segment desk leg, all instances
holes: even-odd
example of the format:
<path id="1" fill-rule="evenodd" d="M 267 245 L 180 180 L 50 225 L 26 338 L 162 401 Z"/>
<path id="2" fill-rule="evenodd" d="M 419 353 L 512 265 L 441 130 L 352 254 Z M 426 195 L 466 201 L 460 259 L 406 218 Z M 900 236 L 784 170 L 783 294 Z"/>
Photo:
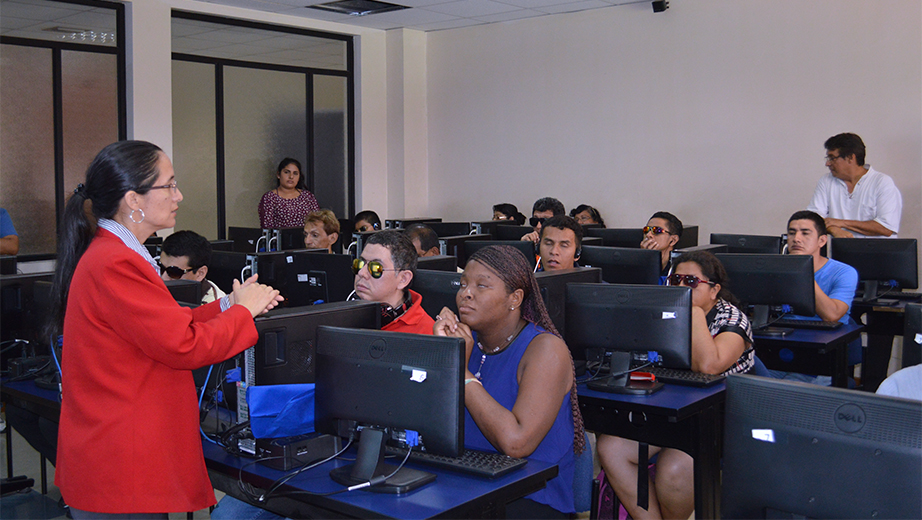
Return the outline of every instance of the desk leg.
<path id="1" fill-rule="evenodd" d="M 716 408 L 710 407 L 698 414 L 696 427 L 697 433 L 697 454 L 695 458 L 694 469 L 695 518 L 708 519 L 720 518 L 720 444 L 722 440 L 722 433 L 720 425 L 720 418 Z"/>
<path id="2" fill-rule="evenodd" d="M 7 477 L 12 479 L 13 473 L 13 464 L 12 437 L 12 429 L 11 425 L 7 421 L 6 428 L 6 440 L 7 462 Z"/>
<path id="3" fill-rule="evenodd" d="M 46 460 L 47 460 L 44 456 L 40 456 L 40 463 L 41 485 L 41 489 L 42 495 L 47 495 L 47 473 Z"/>
<path id="4" fill-rule="evenodd" d="M 875 392 L 887 375 L 894 336 L 885 334 L 869 334 L 867 335 L 868 343 L 865 353 L 864 364 L 861 371 L 862 375 L 862 385 L 864 390 L 870 392 Z"/>

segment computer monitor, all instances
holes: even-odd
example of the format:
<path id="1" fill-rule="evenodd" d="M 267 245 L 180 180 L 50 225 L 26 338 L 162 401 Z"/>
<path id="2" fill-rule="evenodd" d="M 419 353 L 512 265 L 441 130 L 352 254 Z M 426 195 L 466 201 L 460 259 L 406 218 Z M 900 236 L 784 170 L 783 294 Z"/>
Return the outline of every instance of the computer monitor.
<path id="1" fill-rule="evenodd" d="M 248 253 L 233 251 L 213 250 L 212 256 L 209 266 L 207 278 L 218 286 L 224 293 L 231 293 L 233 285 L 233 280 L 243 281 L 249 276 L 248 271 L 244 271 L 248 264 Z"/>
<path id="2" fill-rule="evenodd" d="M 583 246 L 579 262 L 583 266 L 601 268 L 603 280 L 608 283 L 631 284 L 645 284 L 658 285 L 662 268 L 661 252 L 647 249 L 598 246 Z"/>
<path id="3" fill-rule="evenodd" d="M 186 280 L 181 279 L 177 280 L 171 280 L 165 281 L 165 285 L 176 301 L 190 304 L 197 306 L 201 304 L 202 296 L 202 282 L 194 280 Z"/>
<path id="4" fill-rule="evenodd" d="M 14 255 L 4 255 L 0 257 L 0 275 L 13 275 L 17 273 L 17 257 Z"/>
<path id="5" fill-rule="evenodd" d="M 493 238 L 496 240 L 502 240 L 507 241 L 520 240 L 525 235 L 534 231 L 534 228 L 530 226 L 506 225 L 498 225 L 493 232 Z"/>
<path id="6" fill-rule="evenodd" d="M 228 227 L 227 238 L 233 242 L 233 251 L 251 253 L 262 251 L 267 251 L 267 232 L 261 228 L 235 227 Z"/>
<path id="7" fill-rule="evenodd" d="M 455 236 L 469 234 L 471 233 L 471 222 L 431 222 L 424 224 L 431 228 L 439 237 L 446 236 Z"/>
<path id="8" fill-rule="evenodd" d="M 319 302 L 344 302 L 354 290 L 354 274 L 352 270 L 352 259 L 351 255 L 329 254 L 324 250 L 303 250 L 287 252 L 284 261 L 286 265 L 285 280 L 281 287 L 288 289 L 283 295 L 290 299 L 290 306 L 310 305 Z"/>
<path id="9" fill-rule="evenodd" d="M 433 255 L 435 256 L 423 257 L 419 257 L 417 263 L 417 269 L 437 270 L 444 271 L 455 272 L 457 271 L 458 261 L 455 256 L 443 255 Z"/>
<path id="10" fill-rule="evenodd" d="M 591 381 L 587 384 L 591 389 L 608 392 L 645 394 L 657 390 L 662 384 L 652 385 L 648 382 L 630 381 L 628 372 L 633 353 L 658 352 L 658 364 L 670 368 L 689 369 L 691 365 L 691 318 L 692 300 L 691 289 L 683 286 L 626 285 L 614 284 L 568 284 L 566 300 L 566 341 L 575 362 L 590 359 L 599 360 L 610 355 L 610 375 L 600 380 Z"/>
<path id="11" fill-rule="evenodd" d="M 721 501 L 722 518 L 763 518 L 920 519 L 922 515 L 922 409 L 919 402 L 858 391 L 751 376 L 732 375 L 727 378 Z"/>
<path id="12" fill-rule="evenodd" d="M 210 243 L 213 251 L 233 251 L 233 244 L 234 244 L 232 240 L 211 240 Z"/>
<path id="13" fill-rule="evenodd" d="M 373 231 L 357 232 L 352 232 L 352 242 L 356 246 L 349 245 L 349 251 L 346 252 L 354 258 L 359 258 L 369 237 L 375 233 L 379 232 L 379 230 L 371 230 Z"/>
<path id="14" fill-rule="evenodd" d="M 907 303 L 905 308 L 902 361 L 902 367 L 906 367 L 915 365 L 922 364 L 922 304 L 918 303 Z"/>
<path id="15" fill-rule="evenodd" d="M 535 273 L 535 277 L 543 300 L 550 318 L 560 334 L 564 336 L 566 326 L 565 317 L 566 289 L 569 284 L 576 283 L 602 283 L 601 269 L 589 267 L 578 267 L 573 269 L 546 271 Z"/>
<path id="16" fill-rule="evenodd" d="M 303 227 L 297 227 L 273 229 L 268 230 L 268 251 L 284 251 L 305 249 L 304 238 L 304 228 Z"/>
<path id="17" fill-rule="evenodd" d="M 639 248 L 644 236 L 643 232 L 641 228 L 592 228 L 587 230 L 587 235 L 601 237 L 604 246 L 610 247 L 633 248 Z"/>
<path id="18" fill-rule="evenodd" d="M 536 253 L 537 253 L 535 244 L 531 241 L 511 240 L 488 240 L 486 241 L 469 241 L 464 243 L 463 262 L 459 258 L 459 265 L 466 265 L 467 259 L 477 251 L 488 246 L 509 246 L 519 250 L 525 257 L 531 269 L 534 270 L 537 262 Z"/>
<path id="19" fill-rule="evenodd" d="M 877 298 L 879 284 L 883 282 L 892 286 L 894 281 L 900 288 L 918 288 L 918 244 L 916 239 L 864 238 L 833 238 L 830 242 L 830 257 L 853 267 L 858 271 L 859 279 L 864 284 L 863 301 L 871 301 Z"/>
<path id="20" fill-rule="evenodd" d="M 380 304 L 361 300 L 336 302 L 303 307 L 276 309 L 254 319 L 259 338 L 253 348 L 252 355 L 246 361 L 253 361 L 252 368 L 255 379 L 247 384 L 266 385 L 309 383 L 315 382 L 316 364 L 316 345 L 317 329 L 321 325 L 363 329 L 380 329 Z"/>
<path id="21" fill-rule="evenodd" d="M 728 246 L 725 244 L 711 244 L 705 244 L 675 249 L 671 252 L 671 258 L 676 258 L 682 254 L 687 252 L 702 251 L 706 251 L 713 254 L 724 253 L 729 253 Z"/>
<path id="22" fill-rule="evenodd" d="M 439 455 L 457 457 L 462 453 L 464 441 L 464 396 L 465 344 L 461 338 L 350 329 L 322 326 L 317 329 L 317 368 L 315 380 L 315 428 L 318 432 L 345 437 L 359 434 L 359 446 L 355 464 L 334 469 L 330 478 L 344 485 L 356 485 L 393 472 L 397 467 L 384 462 L 384 443 L 406 444 L 406 440 L 417 434 L 421 445 L 413 448 Z M 382 484 L 366 488 L 370 491 L 404 493 L 435 479 L 434 475 L 405 467 Z"/>
<path id="23" fill-rule="evenodd" d="M 770 307 L 789 305 L 795 314 L 806 316 L 815 316 L 815 296 L 813 266 L 813 256 L 807 255 L 725 253 L 715 255 L 725 268 L 728 278 L 726 288 L 745 305 L 755 306 L 751 325 L 764 334 L 782 334 L 786 332 L 781 329 L 767 329 Z"/>
<path id="24" fill-rule="evenodd" d="M 597 237 L 589 236 L 584 235 L 581 240 L 581 245 L 603 246 L 603 241 L 601 237 Z"/>
<path id="25" fill-rule="evenodd" d="M 774 254 L 779 254 L 782 252 L 783 242 L 781 235 L 773 236 L 711 233 L 710 238 L 710 244 L 726 244 L 728 248 L 729 253 Z"/>
<path id="26" fill-rule="evenodd" d="M 464 244 L 470 241 L 487 241 L 491 239 L 491 235 L 481 234 L 476 234 L 472 235 L 463 235 L 444 237 L 439 238 L 440 255 L 444 255 L 455 256 L 458 260 L 458 266 L 463 267 L 466 262 L 467 257 Z"/>
<path id="27" fill-rule="evenodd" d="M 461 273 L 431 270 L 422 270 L 418 269 L 411 284 L 411 288 L 422 296 L 422 308 L 429 316 L 436 317 L 445 306 L 457 315 L 456 296 L 460 287 Z"/>
<path id="28" fill-rule="evenodd" d="M 683 233 L 674 247 L 677 248 L 684 248 L 698 246 L 698 241 L 699 229 L 697 225 L 692 225 L 688 226 L 683 226 Z"/>
<path id="29" fill-rule="evenodd" d="M 418 223 L 427 224 L 437 222 L 441 222 L 442 218 L 428 217 L 407 217 L 409 218 L 391 219 L 385 219 L 385 229 L 405 229 L 411 225 Z"/>
<path id="30" fill-rule="evenodd" d="M 502 220 L 490 220 L 486 221 L 474 221 L 470 223 L 472 232 L 479 234 L 488 234 L 495 238 L 496 238 L 495 230 L 497 226 L 504 225 L 515 225 L 514 221 Z"/>
<path id="31" fill-rule="evenodd" d="M 54 276 L 53 272 L 6 275 L 0 275 L 0 331 L 0 341 L 8 341 L 14 339 L 25 339 L 29 341 L 36 341 L 40 346 L 48 343 L 41 333 L 41 329 L 45 322 L 46 315 L 35 307 L 35 284 L 40 281 L 52 282 Z"/>

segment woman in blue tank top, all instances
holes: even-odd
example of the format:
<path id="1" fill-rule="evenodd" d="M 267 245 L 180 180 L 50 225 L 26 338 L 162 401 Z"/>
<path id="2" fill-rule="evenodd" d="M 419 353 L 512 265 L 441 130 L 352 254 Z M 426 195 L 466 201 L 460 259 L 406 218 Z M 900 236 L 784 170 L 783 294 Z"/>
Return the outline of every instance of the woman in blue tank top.
<path id="1" fill-rule="evenodd" d="M 529 457 L 558 464 L 559 475 L 548 482 L 547 487 L 507 506 L 507 517 L 538 518 L 565 518 L 574 511 L 573 482 L 575 456 L 585 448 L 582 420 L 577 405 L 573 364 L 567 347 L 549 318 L 534 277 L 523 255 L 510 246 L 492 246 L 481 249 L 468 260 L 456 298 L 459 317 L 446 308 L 437 316 L 435 334 L 462 338 L 466 340 L 468 362 L 465 377 L 465 444 L 467 448 L 500 452 L 513 457 Z"/>

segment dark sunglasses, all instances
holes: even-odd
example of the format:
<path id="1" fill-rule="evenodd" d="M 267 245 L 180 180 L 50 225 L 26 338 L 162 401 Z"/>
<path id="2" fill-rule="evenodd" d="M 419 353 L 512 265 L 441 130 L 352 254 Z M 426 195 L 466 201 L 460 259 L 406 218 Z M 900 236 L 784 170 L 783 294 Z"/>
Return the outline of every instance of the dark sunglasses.
<path id="1" fill-rule="evenodd" d="M 160 274 L 166 273 L 170 279 L 177 280 L 181 278 L 188 272 L 192 272 L 196 270 L 196 268 L 192 268 L 184 269 L 174 266 L 165 266 L 158 261 L 158 265 L 160 269 Z"/>
<path id="2" fill-rule="evenodd" d="M 356 276 L 366 265 L 372 278 L 377 279 L 382 277 L 385 271 L 398 271 L 400 270 L 395 268 L 391 269 L 386 269 L 380 261 L 374 260 L 366 262 L 364 259 L 360 258 L 353 260 L 352 267 L 353 272 Z"/>
<path id="3" fill-rule="evenodd" d="M 529 220 L 531 226 L 533 227 L 537 227 L 539 223 L 543 225 L 543 223 L 548 219 L 541 217 L 531 217 Z"/>
<path id="4" fill-rule="evenodd" d="M 652 231 L 655 235 L 664 234 L 671 234 L 667 229 L 657 226 L 646 226 L 642 228 L 643 234 L 647 234 Z"/>
<path id="5" fill-rule="evenodd" d="M 712 286 L 718 285 L 714 282 L 700 279 L 694 275 L 671 274 L 668 279 L 668 284 L 671 286 L 678 286 L 683 284 L 693 289 L 697 287 L 700 283 L 705 283 Z"/>

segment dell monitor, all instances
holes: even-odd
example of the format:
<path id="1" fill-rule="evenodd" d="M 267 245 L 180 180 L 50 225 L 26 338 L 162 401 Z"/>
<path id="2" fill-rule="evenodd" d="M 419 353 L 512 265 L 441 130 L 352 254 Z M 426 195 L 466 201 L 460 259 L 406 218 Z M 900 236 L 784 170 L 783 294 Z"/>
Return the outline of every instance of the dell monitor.
<path id="1" fill-rule="evenodd" d="M 247 270 L 249 253 L 235 251 L 213 250 L 211 260 L 208 267 L 207 278 L 218 286 L 223 292 L 228 293 L 232 292 L 233 280 L 244 281 L 249 275 Z"/>
<path id="2" fill-rule="evenodd" d="M 601 237 L 604 246 L 610 247 L 631 248 L 639 248 L 644 236 L 643 232 L 641 228 L 592 228 L 587 230 L 587 235 Z"/>
<path id="3" fill-rule="evenodd" d="M 304 227 L 292 227 L 288 228 L 271 229 L 267 230 L 268 237 L 268 251 L 279 251 L 300 250 L 305 248 L 304 237 Z"/>
<path id="4" fill-rule="evenodd" d="M 864 284 L 863 301 L 872 301 L 878 298 L 878 287 L 882 282 L 892 287 L 911 288 L 918 288 L 918 244 L 916 239 L 864 238 L 833 238 L 830 242 L 830 257 L 853 267 L 858 271 L 859 279 Z"/>
<path id="5" fill-rule="evenodd" d="M 315 428 L 317 432 L 351 438 L 358 434 L 359 446 L 355 464 L 334 469 L 330 474 L 334 481 L 349 486 L 367 482 L 375 478 L 389 475 L 398 468 L 385 462 L 385 443 L 412 447 L 417 436 L 420 444 L 412 449 L 453 457 L 462 455 L 464 440 L 464 398 L 465 344 L 463 339 L 437 336 L 351 329 L 321 326 L 317 334 L 317 369 L 315 379 Z M 433 474 L 403 467 L 380 485 L 371 486 L 366 490 L 389 493 L 405 493 L 435 479 Z"/>
<path id="6" fill-rule="evenodd" d="M 190 280 L 178 279 L 165 281 L 165 285 L 171 294 L 178 303 L 185 303 L 197 306 L 201 304 L 202 298 L 202 282 L 195 280 Z"/>
<path id="7" fill-rule="evenodd" d="M 530 226 L 506 225 L 497 225 L 493 231 L 493 236 L 495 240 L 510 240 L 508 241 L 520 240 L 523 236 L 533 232 L 534 228 Z"/>
<path id="8" fill-rule="evenodd" d="M 209 242 L 212 248 L 212 251 L 233 251 L 233 246 L 234 244 L 232 240 L 210 240 Z"/>
<path id="9" fill-rule="evenodd" d="M 781 236 L 748 235 L 732 234 L 719 234 L 711 233 L 710 238 L 710 244 L 723 244 L 727 245 L 728 253 L 772 254 L 780 254 L 782 251 L 783 241 Z"/>
<path id="10" fill-rule="evenodd" d="M 229 227 L 227 236 L 233 243 L 233 251 L 251 253 L 259 251 L 267 251 L 267 232 L 261 228 Z"/>
<path id="11" fill-rule="evenodd" d="M 662 383 L 630 381 L 629 370 L 634 353 L 658 352 L 658 363 L 667 368 L 691 369 L 691 322 L 692 296 L 690 287 L 602 284 L 568 284 L 566 300 L 566 341 L 575 362 L 610 356 L 610 375 L 600 380 L 589 381 L 588 385 L 590 389 L 614 393 L 647 394 L 661 387 Z"/>
<path id="12" fill-rule="evenodd" d="M 597 268 L 583 267 L 578 267 L 573 269 L 546 271 L 535 273 L 535 277 L 544 303 L 549 316 L 560 334 L 564 337 L 566 328 L 565 315 L 566 289 L 569 284 L 576 283 L 602 283 L 601 270 Z"/>
<path id="13" fill-rule="evenodd" d="M 283 253 L 286 266 L 284 281 L 279 285 L 287 291 L 282 295 L 292 301 L 286 303 L 290 306 L 310 305 L 319 302 L 341 302 L 347 300 L 354 288 L 354 274 L 352 270 L 352 256 L 342 254 L 327 254 L 326 250 L 303 250 Z"/>
<path id="14" fill-rule="evenodd" d="M 677 248 L 681 248 L 694 247 L 699 245 L 698 242 L 699 229 L 697 225 L 691 225 L 689 226 L 684 226 L 681 237 L 674 247 Z"/>
<path id="15" fill-rule="evenodd" d="M 439 238 L 440 255 L 455 256 L 458 260 L 458 266 L 463 267 L 466 262 L 467 255 L 464 244 L 470 241 L 488 241 L 491 239 L 490 235 L 482 234 L 464 235 L 444 237 Z"/>
<path id="16" fill-rule="evenodd" d="M 434 317 L 438 315 L 445 306 L 457 315 L 458 311 L 456 301 L 456 296 L 460 288 L 461 273 L 432 270 L 417 270 L 410 287 L 422 296 L 422 308 L 429 315 Z"/>
<path id="17" fill-rule="evenodd" d="M 464 243 L 464 252 L 463 256 L 465 265 L 468 258 L 477 251 L 485 247 L 492 246 L 509 246 L 519 250 L 522 253 L 531 269 L 534 270 L 537 264 L 536 251 L 536 246 L 532 241 L 512 240 L 489 240 L 485 241 L 471 241 Z M 462 262 L 459 258 L 459 266 Z"/>
<path id="18" fill-rule="evenodd" d="M 0 339 L 4 342 L 15 339 L 26 339 L 30 341 L 37 341 L 39 345 L 45 345 L 49 341 L 40 333 L 46 316 L 37 309 L 35 303 L 35 286 L 38 281 L 52 282 L 54 276 L 53 272 L 23 274 L 7 275 L 0 276 L 0 326 Z"/>
<path id="19" fill-rule="evenodd" d="M 405 229 L 411 225 L 416 223 L 427 224 L 435 222 L 442 222 L 441 218 L 429 217 L 407 217 L 409 218 L 393 219 L 385 219 L 385 229 Z"/>
<path id="20" fill-rule="evenodd" d="M 373 231 L 357 232 L 352 232 L 352 243 L 348 246 L 349 250 L 346 253 L 355 258 L 359 258 L 364 247 L 371 235 L 378 232 L 380 230 L 371 230 Z"/>
<path id="21" fill-rule="evenodd" d="M 811 317 L 815 315 L 815 288 L 813 265 L 813 257 L 808 255 L 752 254 L 738 253 L 727 253 L 715 255 L 724 267 L 728 277 L 726 288 L 745 305 L 754 305 L 752 326 L 762 334 L 785 334 L 790 330 L 768 328 L 770 307 L 790 306 L 795 314 Z"/>
<path id="22" fill-rule="evenodd" d="M 599 246 L 583 246 L 579 262 L 583 266 L 601 268 L 603 280 L 608 283 L 625 284 L 642 284 L 659 285 L 662 266 L 661 254 L 659 251 L 636 248 L 608 247 Z"/>
<path id="23" fill-rule="evenodd" d="M 470 223 L 472 232 L 478 234 L 490 234 L 495 240 L 496 236 L 496 227 L 506 225 L 516 225 L 514 221 L 504 220 L 489 220 L 487 221 L 474 221 Z"/>
<path id="24" fill-rule="evenodd" d="M 857 391 L 751 376 L 730 375 L 726 380 L 721 507 L 721 517 L 731 519 L 767 518 L 922 519 L 922 410 L 920 402 Z"/>
<path id="25" fill-rule="evenodd" d="M 902 367 L 906 367 L 914 365 L 922 364 L 922 303 L 907 303 L 905 308 L 902 361 Z"/>
<path id="26" fill-rule="evenodd" d="M 417 270 L 421 269 L 457 272 L 458 262 L 456 256 L 441 255 L 433 255 L 435 256 L 419 257 L 417 261 Z"/>
<path id="27" fill-rule="evenodd" d="M 431 222 L 424 224 L 431 228 L 439 237 L 446 236 L 454 236 L 471 234 L 471 222 Z"/>

